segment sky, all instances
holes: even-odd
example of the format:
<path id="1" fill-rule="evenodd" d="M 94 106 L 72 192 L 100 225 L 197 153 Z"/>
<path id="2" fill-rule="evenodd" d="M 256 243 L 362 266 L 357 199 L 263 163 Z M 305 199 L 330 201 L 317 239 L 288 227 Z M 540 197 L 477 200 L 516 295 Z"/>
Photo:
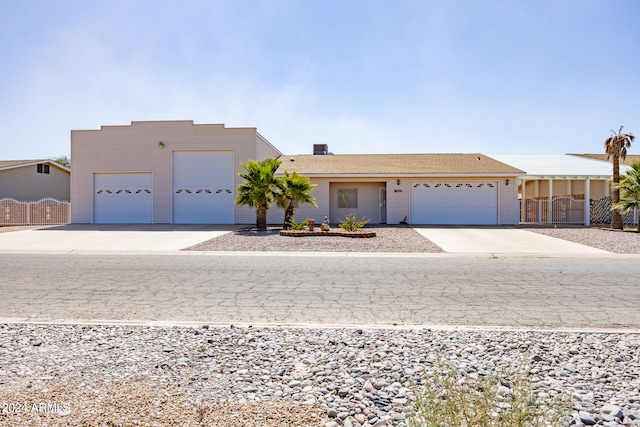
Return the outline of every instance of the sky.
<path id="1" fill-rule="evenodd" d="M 192 120 L 196 123 L 221 123 L 228 127 L 254 127 L 284 154 L 311 154 L 313 144 L 326 144 L 334 154 L 379 153 L 448 153 L 533 154 L 603 153 L 604 140 L 620 127 L 639 136 L 629 154 L 640 153 L 640 2 L 634 0 L 178 0 L 0 0 L 0 123 L 2 134 L 0 159 L 9 160 L 50 158 L 70 154 L 70 131 L 110 125 L 127 125 L 133 121 Z"/>

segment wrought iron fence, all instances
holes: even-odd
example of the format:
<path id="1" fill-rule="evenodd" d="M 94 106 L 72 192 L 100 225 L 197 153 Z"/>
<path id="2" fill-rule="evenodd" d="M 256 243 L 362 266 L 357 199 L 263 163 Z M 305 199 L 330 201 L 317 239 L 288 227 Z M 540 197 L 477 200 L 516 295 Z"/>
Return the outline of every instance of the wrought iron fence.
<path id="1" fill-rule="evenodd" d="M 46 225 L 58 225 L 70 223 L 70 202 L 64 201 L 59 201 L 52 198 L 46 198 L 36 201 L 30 202 L 20 201 L 10 198 L 0 198 L 0 226 Z"/>
<path id="2" fill-rule="evenodd" d="M 585 201 L 582 199 L 576 199 L 566 196 L 561 196 L 552 199 L 552 207 L 550 213 L 548 207 L 549 202 L 547 198 L 526 198 L 521 206 L 524 211 L 521 223 L 538 224 L 585 224 Z M 590 224 L 611 224 L 611 197 L 608 196 L 601 199 L 595 200 L 590 200 L 589 208 L 590 210 Z M 637 217 L 634 210 L 623 215 L 623 221 L 625 225 L 635 225 Z"/>
<path id="3" fill-rule="evenodd" d="M 549 210 L 549 199 L 541 199 L 527 198 L 524 202 L 524 214 L 522 222 L 526 223 L 545 224 L 585 224 L 585 201 L 582 199 L 577 199 L 566 196 L 562 196 L 551 199 L 551 213 Z"/>

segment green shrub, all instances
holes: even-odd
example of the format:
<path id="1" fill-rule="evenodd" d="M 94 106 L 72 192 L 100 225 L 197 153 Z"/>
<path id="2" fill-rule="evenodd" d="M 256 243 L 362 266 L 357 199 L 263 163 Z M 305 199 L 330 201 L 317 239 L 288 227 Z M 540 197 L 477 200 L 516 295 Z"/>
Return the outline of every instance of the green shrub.
<path id="1" fill-rule="evenodd" d="M 339 227 L 347 231 L 355 231 L 359 228 L 363 228 L 370 220 L 363 216 L 361 220 L 357 220 L 355 213 L 350 213 L 345 215 L 345 220 L 339 220 Z"/>
<path id="2" fill-rule="evenodd" d="M 537 395 L 527 369 L 523 368 L 523 364 L 516 368 L 511 367 L 506 373 L 500 373 L 475 379 L 458 372 L 451 362 L 445 362 L 439 356 L 432 374 L 426 377 L 426 384 L 421 387 L 414 387 L 415 401 L 407 412 L 408 427 L 517 427 L 560 426 L 569 421 L 572 407 L 570 395 L 566 393 L 555 396 Z"/>
<path id="3" fill-rule="evenodd" d="M 288 222 L 289 228 L 291 230 L 302 230 L 306 228 L 308 224 L 308 218 L 299 223 L 295 221 L 296 220 L 292 217 L 291 217 Z"/>

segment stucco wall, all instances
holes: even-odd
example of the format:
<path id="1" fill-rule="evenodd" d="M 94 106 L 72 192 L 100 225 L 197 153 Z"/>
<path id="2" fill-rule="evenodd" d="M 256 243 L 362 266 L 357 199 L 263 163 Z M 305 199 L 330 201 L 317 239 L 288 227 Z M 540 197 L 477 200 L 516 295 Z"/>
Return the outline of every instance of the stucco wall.
<path id="1" fill-rule="evenodd" d="M 329 216 L 331 222 L 336 225 L 340 219 L 344 219 L 345 214 L 353 212 L 360 218 L 364 216 L 371 219 L 370 224 L 379 223 L 379 187 L 386 187 L 387 207 L 386 224 L 397 224 L 409 217 L 410 209 L 410 180 L 426 180 L 430 178 L 409 178 L 405 177 L 380 179 L 372 178 L 361 178 L 351 180 L 347 178 L 314 178 L 310 181 L 318 185 L 312 191 L 319 208 L 315 208 L 310 205 L 302 205 L 296 209 L 294 217 L 298 222 L 308 218 L 314 218 L 318 224 L 323 221 L 325 215 Z M 506 185 L 506 178 L 487 177 L 471 179 L 483 181 L 490 180 L 498 183 L 498 219 L 500 224 L 511 225 L 519 223 L 519 204 L 517 196 L 518 188 L 515 178 L 509 178 L 509 185 Z M 358 209 L 337 209 L 337 188 L 358 188 L 358 194 L 359 202 Z M 281 225 L 284 213 L 274 205 L 268 212 L 268 223 L 276 225 Z M 251 223 L 255 223 L 255 213 L 252 213 Z"/>
<path id="2" fill-rule="evenodd" d="M 567 195 L 583 197 L 585 193 L 585 179 L 571 180 L 563 180 L 557 179 L 552 181 L 553 197 Z M 534 197 L 547 198 L 549 194 L 549 180 L 527 180 L 525 188 L 525 198 L 530 198 Z M 591 199 L 599 199 L 608 195 L 607 189 L 609 185 L 609 181 L 592 179 L 589 186 Z"/>
<path id="3" fill-rule="evenodd" d="M 56 199 L 60 201 L 66 201 L 70 200 L 70 176 L 69 172 L 49 163 L 50 174 L 41 173 L 37 173 L 37 166 L 34 164 L 27 166 L 0 171 L 0 198 L 6 197 L 13 198 L 19 201 L 35 201 L 48 197 Z"/>
<path id="4" fill-rule="evenodd" d="M 498 193 L 499 201 L 498 224 L 503 225 L 517 225 L 520 221 L 520 207 L 518 199 L 518 181 L 514 178 L 500 178 L 498 181 Z M 509 183 L 507 185 L 507 179 Z"/>
<path id="5" fill-rule="evenodd" d="M 330 221 L 337 224 L 340 220 L 344 220 L 346 214 L 354 213 L 358 219 L 365 217 L 370 220 L 369 224 L 376 224 L 380 223 L 380 202 L 379 189 L 385 186 L 385 182 L 330 182 Z M 338 198 L 339 189 L 357 189 L 357 208 L 343 208 L 339 207 L 339 196 Z"/>
<path id="6" fill-rule="evenodd" d="M 272 147 L 261 148 L 259 157 L 256 147 L 263 143 L 257 136 L 256 128 L 225 128 L 224 125 L 195 124 L 191 121 L 165 121 L 161 122 L 134 122 L 130 125 L 118 126 L 104 126 L 99 130 L 76 130 L 71 132 L 71 156 L 73 163 L 71 178 L 71 197 L 72 205 L 71 222 L 76 223 L 93 223 L 93 174 L 100 172 L 150 172 L 153 176 L 153 223 L 172 223 L 172 151 L 177 150 L 232 150 L 234 154 L 234 191 L 243 180 L 236 175 L 243 170 L 240 165 L 251 159 L 259 160 L 260 156 L 278 154 Z M 235 223 L 242 223 L 252 216 L 252 209 L 241 206 L 234 206 Z M 161 141 L 165 147 L 158 147 Z M 250 221 L 255 221 L 255 214 Z"/>

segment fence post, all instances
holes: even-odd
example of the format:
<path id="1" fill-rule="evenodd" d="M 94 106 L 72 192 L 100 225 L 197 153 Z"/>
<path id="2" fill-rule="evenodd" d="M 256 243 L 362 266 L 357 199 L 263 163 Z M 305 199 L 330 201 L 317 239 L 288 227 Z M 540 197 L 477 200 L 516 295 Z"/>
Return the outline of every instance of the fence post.
<path id="1" fill-rule="evenodd" d="M 538 213 L 538 224 L 542 224 L 542 205 L 541 200 L 539 200 L 537 201 Z"/>
<path id="2" fill-rule="evenodd" d="M 584 203 L 585 201 L 584 210 L 584 220 L 585 226 L 589 227 L 590 225 L 591 220 L 590 215 L 590 206 L 591 208 L 590 199 L 590 179 L 586 178 L 584 185 Z"/>

